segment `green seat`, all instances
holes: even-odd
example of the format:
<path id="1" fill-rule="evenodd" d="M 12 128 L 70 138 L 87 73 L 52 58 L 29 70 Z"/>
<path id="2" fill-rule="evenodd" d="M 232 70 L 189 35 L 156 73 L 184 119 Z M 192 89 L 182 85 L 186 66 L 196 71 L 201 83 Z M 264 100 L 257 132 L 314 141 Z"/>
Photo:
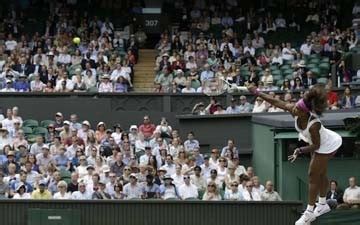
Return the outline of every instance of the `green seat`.
<path id="1" fill-rule="evenodd" d="M 272 71 L 277 70 L 279 69 L 277 65 L 273 65 L 271 66 L 270 67 L 271 72 Z"/>
<path id="2" fill-rule="evenodd" d="M 308 64 L 305 66 L 309 69 L 316 68 L 317 66 L 317 64 Z"/>
<path id="3" fill-rule="evenodd" d="M 330 61 L 328 57 L 323 57 L 320 62 L 321 63 L 329 63 L 329 61 Z"/>
<path id="4" fill-rule="evenodd" d="M 46 128 L 42 127 L 37 127 L 33 128 L 33 134 L 38 135 L 46 135 L 48 132 Z"/>
<path id="5" fill-rule="evenodd" d="M 312 64 L 319 64 L 320 60 L 319 58 L 314 58 L 308 61 L 310 62 L 307 63 Z"/>
<path id="6" fill-rule="evenodd" d="M 293 79 L 293 75 L 291 74 L 289 74 L 285 76 L 285 79 L 288 79 L 289 81 Z"/>
<path id="7" fill-rule="evenodd" d="M 23 123 L 24 128 L 25 127 L 29 127 L 33 128 L 34 127 L 38 127 L 39 125 L 38 121 L 37 120 L 29 119 L 27 121 L 26 119 Z"/>
<path id="8" fill-rule="evenodd" d="M 22 129 L 25 135 L 26 136 L 33 133 L 33 131 L 31 127 L 22 127 Z"/>
<path id="9" fill-rule="evenodd" d="M 46 128 L 47 128 L 49 124 L 55 124 L 55 121 L 51 120 L 44 120 L 40 122 L 40 126 Z"/>
<path id="10" fill-rule="evenodd" d="M 317 68 L 313 68 L 309 70 L 317 76 L 321 74 L 321 73 L 320 69 L 316 67 Z"/>
<path id="11" fill-rule="evenodd" d="M 274 76 L 278 76 L 283 74 L 282 73 L 281 70 L 275 70 L 270 73 Z"/>
<path id="12" fill-rule="evenodd" d="M 293 61 L 291 60 L 283 60 L 283 65 L 287 65 L 291 66 Z"/>
<path id="13" fill-rule="evenodd" d="M 282 80 L 283 76 L 282 78 L 282 75 L 273 75 L 273 79 L 275 84 L 278 80 Z"/>
<path id="14" fill-rule="evenodd" d="M 283 65 L 283 67 L 282 65 L 280 69 L 283 71 L 285 71 L 291 69 L 291 66 L 289 65 Z"/>
<path id="15" fill-rule="evenodd" d="M 277 80 L 276 82 L 276 86 L 281 87 L 284 81 L 285 80 Z"/>
<path id="16" fill-rule="evenodd" d="M 26 136 L 27 141 L 30 143 L 34 143 L 36 140 L 37 135 L 34 134 L 30 134 Z"/>
<path id="17" fill-rule="evenodd" d="M 327 84 L 328 79 L 323 77 L 319 78 L 317 80 L 318 83 Z"/>
<path id="18" fill-rule="evenodd" d="M 325 62 L 325 63 L 318 64 L 320 65 L 318 67 L 322 70 L 320 71 L 328 72 L 330 68 L 330 64 Z"/>
<path id="19" fill-rule="evenodd" d="M 288 70 L 284 70 L 283 73 L 285 76 L 291 74 L 292 75 L 294 71 L 293 69 L 286 69 Z"/>

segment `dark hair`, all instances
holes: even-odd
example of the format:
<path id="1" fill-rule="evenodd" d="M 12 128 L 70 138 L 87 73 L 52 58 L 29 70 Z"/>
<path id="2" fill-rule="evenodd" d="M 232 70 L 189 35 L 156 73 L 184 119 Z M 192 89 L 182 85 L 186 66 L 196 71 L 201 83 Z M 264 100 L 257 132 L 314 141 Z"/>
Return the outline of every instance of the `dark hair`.
<path id="1" fill-rule="evenodd" d="M 116 187 L 119 187 L 121 192 L 123 189 L 123 185 L 119 182 L 115 184 L 114 187 L 114 192 L 116 189 Z"/>
<path id="2" fill-rule="evenodd" d="M 335 183 L 337 187 L 338 185 L 338 184 L 336 180 L 332 180 L 331 179 L 330 184 L 333 183 Z"/>
<path id="3" fill-rule="evenodd" d="M 309 91 L 305 93 L 304 98 L 305 104 L 310 107 L 310 110 L 314 112 L 318 115 L 320 116 L 324 112 L 327 107 L 327 95 L 325 90 L 325 86 L 322 84 L 315 84 Z"/>

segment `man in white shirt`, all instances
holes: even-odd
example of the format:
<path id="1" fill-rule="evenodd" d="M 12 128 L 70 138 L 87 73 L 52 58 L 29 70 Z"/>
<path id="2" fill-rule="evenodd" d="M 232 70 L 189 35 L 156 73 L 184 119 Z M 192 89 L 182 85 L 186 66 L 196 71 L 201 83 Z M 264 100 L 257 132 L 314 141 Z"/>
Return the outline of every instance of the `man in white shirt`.
<path id="1" fill-rule="evenodd" d="M 209 155 L 204 155 L 204 164 L 201 165 L 200 168 L 201 166 L 202 176 L 206 179 L 208 179 L 209 178 L 211 174 L 211 170 L 215 169 L 216 167 L 214 165 L 210 164 L 209 158 L 210 159 Z"/>
<path id="2" fill-rule="evenodd" d="M 169 153 L 166 157 L 166 161 L 164 166 L 163 167 L 165 170 L 166 168 L 167 173 L 165 174 L 170 175 L 175 174 L 176 170 L 176 166 L 173 161 L 173 158 Z"/>
<path id="3" fill-rule="evenodd" d="M 71 57 L 69 53 L 68 55 L 68 51 L 67 47 L 64 47 L 63 52 L 60 53 L 58 57 L 58 61 L 57 61 L 58 63 L 67 65 L 71 63 Z"/>
<path id="4" fill-rule="evenodd" d="M 191 87 L 191 81 L 186 81 L 186 87 L 181 90 L 182 93 L 196 93 L 196 90 L 195 89 Z"/>
<path id="5" fill-rule="evenodd" d="M 273 184 L 270 180 L 266 182 L 266 188 L 261 194 L 261 199 L 264 201 L 282 201 L 282 200 L 279 194 L 275 191 L 274 192 Z"/>
<path id="6" fill-rule="evenodd" d="M 14 133 L 15 128 L 14 123 L 12 111 L 11 109 L 7 109 L 7 115 L 6 120 L 5 118 L 2 122 L 1 120 L 2 128 L 5 128 L 10 134 L 13 133 Z"/>
<path id="7" fill-rule="evenodd" d="M 360 208 L 360 187 L 356 185 L 356 178 L 354 177 L 350 177 L 349 180 L 349 187 L 347 188 L 346 189 L 344 193 L 343 198 L 344 203 L 339 205 L 338 208 L 343 209 L 347 209 L 349 208 L 356 209 Z"/>
<path id="8" fill-rule="evenodd" d="M 196 186 L 190 182 L 190 177 L 189 175 L 185 175 L 183 176 L 184 182 L 185 183 L 181 185 L 178 190 L 180 198 L 183 200 L 191 198 L 198 198 L 198 190 Z"/>
<path id="9" fill-rule="evenodd" d="M 17 45 L 17 43 L 13 38 L 12 34 L 9 34 L 8 37 L 7 41 L 5 43 L 5 48 L 7 51 L 11 51 L 15 50 L 15 49 Z"/>
<path id="10" fill-rule="evenodd" d="M 303 43 L 300 48 L 300 52 L 304 55 L 310 55 L 311 53 L 312 47 L 311 40 L 308 38 L 306 41 L 306 43 Z"/>
<path id="11" fill-rule="evenodd" d="M 253 183 L 252 181 L 248 181 L 246 184 L 246 188 L 243 192 L 243 194 L 242 192 L 245 201 L 261 201 L 261 198 L 259 192 L 258 192 L 254 190 L 253 189 Z"/>
<path id="12" fill-rule="evenodd" d="M 12 80 L 6 80 L 6 84 L 5 88 L 1 89 L 1 92 L 16 92 L 14 88 L 13 89 L 13 84 Z"/>
<path id="13" fill-rule="evenodd" d="M 137 175 L 133 173 L 132 173 L 129 178 L 130 180 L 131 181 L 124 186 L 124 190 L 125 198 L 128 199 L 139 199 L 141 198 L 143 193 L 142 189 L 142 185 L 140 185 L 137 181 Z"/>
<path id="14" fill-rule="evenodd" d="M 252 42 L 249 41 L 247 45 L 244 49 L 244 54 L 247 52 L 249 52 L 251 56 L 255 56 L 255 49 L 252 45 Z"/>
<path id="15" fill-rule="evenodd" d="M 84 182 L 80 182 L 78 186 L 78 191 L 73 192 L 71 196 L 71 199 L 78 200 L 90 200 L 92 197 L 92 193 L 87 192 L 86 189 L 86 184 Z"/>

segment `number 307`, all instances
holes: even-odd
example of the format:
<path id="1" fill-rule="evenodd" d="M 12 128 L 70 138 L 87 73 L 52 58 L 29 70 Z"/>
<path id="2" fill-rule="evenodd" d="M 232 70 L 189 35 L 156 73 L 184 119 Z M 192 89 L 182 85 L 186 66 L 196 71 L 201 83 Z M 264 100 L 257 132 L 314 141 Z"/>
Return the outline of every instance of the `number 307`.
<path id="1" fill-rule="evenodd" d="M 158 25 L 158 20 L 145 20 L 145 26 L 152 26 L 153 27 Z"/>

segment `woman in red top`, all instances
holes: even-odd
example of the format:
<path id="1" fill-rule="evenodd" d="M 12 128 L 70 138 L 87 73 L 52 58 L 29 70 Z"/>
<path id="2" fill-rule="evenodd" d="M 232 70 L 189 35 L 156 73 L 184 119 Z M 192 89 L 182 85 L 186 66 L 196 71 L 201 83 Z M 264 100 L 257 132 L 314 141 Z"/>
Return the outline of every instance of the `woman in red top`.
<path id="1" fill-rule="evenodd" d="M 336 92 L 332 91 L 332 82 L 329 80 L 328 84 L 326 85 L 327 97 L 328 109 L 330 110 L 334 110 L 338 109 L 338 100 L 339 102 L 338 96 Z"/>

